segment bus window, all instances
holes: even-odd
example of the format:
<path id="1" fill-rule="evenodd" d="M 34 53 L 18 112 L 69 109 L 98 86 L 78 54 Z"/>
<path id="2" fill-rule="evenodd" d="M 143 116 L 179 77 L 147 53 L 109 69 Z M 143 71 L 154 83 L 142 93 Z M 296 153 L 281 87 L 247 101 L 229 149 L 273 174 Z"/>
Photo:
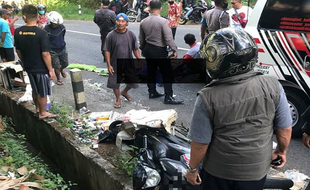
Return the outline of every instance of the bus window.
<path id="1" fill-rule="evenodd" d="M 299 31 L 310 32 L 310 0 L 270 0 L 266 5 L 262 13 L 259 24 L 260 28 L 272 30 L 280 30 Z"/>

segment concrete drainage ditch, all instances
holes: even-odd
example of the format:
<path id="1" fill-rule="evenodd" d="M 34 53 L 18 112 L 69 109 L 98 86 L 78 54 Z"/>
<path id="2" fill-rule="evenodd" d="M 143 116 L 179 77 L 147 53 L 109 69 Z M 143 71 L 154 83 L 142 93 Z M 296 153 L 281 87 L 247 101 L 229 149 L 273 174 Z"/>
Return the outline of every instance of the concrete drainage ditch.
<path id="1" fill-rule="evenodd" d="M 129 178 L 121 174 L 108 161 L 104 159 L 95 151 L 80 142 L 75 137 L 67 128 L 62 127 L 53 119 L 49 121 L 39 120 L 34 114 L 34 106 L 29 103 L 25 103 L 17 104 L 17 100 L 23 95 L 23 92 L 12 92 L 0 87 L 0 115 L 4 115 L 11 117 L 16 127 L 15 131 L 25 135 L 29 143 L 38 150 L 42 151 L 57 167 L 61 169 L 64 174 L 74 181 L 78 182 L 80 188 L 87 190 L 132 190 L 132 183 Z"/>

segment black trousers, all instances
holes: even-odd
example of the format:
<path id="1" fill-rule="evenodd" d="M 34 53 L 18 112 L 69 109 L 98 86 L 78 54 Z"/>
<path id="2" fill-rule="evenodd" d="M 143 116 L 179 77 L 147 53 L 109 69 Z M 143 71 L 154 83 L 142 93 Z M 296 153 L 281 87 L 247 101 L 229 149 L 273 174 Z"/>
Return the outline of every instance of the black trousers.
<path id="1" fill-rule="evenodd" d="M 173 37 L 174 41 L 175 39 L 176 29 L 178 28 L 171 28 L 172 33 Z"/>
<path id="2" fill-rule="evenodd" d="M 101 51 L 105 62 L 106 58 L 105 60 L 104 50 L 103 49 L 106 37 L 106 35 L 101 35 Z"/>
<path id="3" fill-rule="evenodd" d="M 160 47 L 149 44 L 146 44 L 145 49 L 144 47 L 143 53 L 146 58 L 147 64 L 147 82 L 148 90 L 150 94 L 154 94 L 156 91 L 156 72 L 158 67 L 163 77 L 163 84 L 166 97 L 167 96 L 171 96 L 173 95 L 172 84 L 173 80 L 172 67 L 170 61 L 171 60 L 166 57 L 168 57 L 168 53 L 166 49 L 166 47 Z"/>
<path id="4" fill-rule="evenodd" d="M 207 172 L 203 169 L 202 169 L 200 173 L 202 181 L 202 185 L 201 189 L 204 190 L 263 190 L 264 185 L 266 180 L 266 176 L 261 179 L 262 180 L 254 181 L 242 181 L 228 180 L 220 178 L 213 176 Z"/>

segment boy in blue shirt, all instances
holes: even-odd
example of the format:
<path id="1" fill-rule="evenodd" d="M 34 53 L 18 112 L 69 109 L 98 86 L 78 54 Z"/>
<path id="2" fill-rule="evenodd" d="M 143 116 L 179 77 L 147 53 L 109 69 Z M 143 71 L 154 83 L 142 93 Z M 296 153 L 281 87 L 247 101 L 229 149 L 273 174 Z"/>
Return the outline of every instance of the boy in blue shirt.
<path id="1" fill-rule="evenodd" d="M 0 9 L 0 17 L 1 15 L 0 22 L 1 39 L 0 46 L 0 52 L 1 58 L 3 62 L 12 61 L 14 61 L 15 60 L 13 44 L 13 38 L 11 34 L 10 28 L 8 23 L 7 20 L 10 16 L 10 12 L 8 10 L 4 9 Z"/>

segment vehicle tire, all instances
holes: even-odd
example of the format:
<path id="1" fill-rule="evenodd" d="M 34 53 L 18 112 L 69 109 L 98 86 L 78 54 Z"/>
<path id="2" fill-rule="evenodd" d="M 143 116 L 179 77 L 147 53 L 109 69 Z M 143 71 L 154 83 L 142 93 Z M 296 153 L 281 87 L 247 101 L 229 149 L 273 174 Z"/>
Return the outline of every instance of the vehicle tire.
<path id="1" fill-rule="evenodd" d="M 195 24 L 199 24 L 201 20 L 199 20 L 195 19 L 194 22 Z"/>
<path id="2" fill-rule="evenodd" d="M 132 11 L 127 11 L 126 15 L 127 15 L 130 22 L 135 22 L 137 15 Z"/>
<path id="3" fill-rule="evenodd" d="M 137 18 L 137 22 L 141 22 L 141 14 L 138 14 Z"/>
<path id="4" fill-rule="evenodd" d="M 304 121 L 301 117 L 301 114 L 306 110 L 307 106 L 306 107 L 307 103 L 302 98 L 295 93 L 294 94 L 291 90 L 287 90 L 286 92 L 286 96 L 288 101 L 293 121 L 292 127 L 292 137 L 301 137 L 302 133 L 303 133 L 301 129 L 304 123 Z"/>
<path id="5" fill-rule="evenodd" d="M 294 184 L 294 183 L 291 179 L 285 178 L 279 178 L 267 177 L 266 181 L 264 185 L 264 188 L 262 189 L 278 189 L 289 190 Z"/>
<path id="6" fill-rule="evenodd" d="M 179 20 L 179 24 L 181 25 L 185 25 L 186 24 L 188 20 L 183 17 L 182 16 Z"/>
<path id="7" fill-rule="evenodd" d="M 200 23 L 202 19 L 202 14 L 204 13 L 199 12 L 197 16 L 195 16 L 194 23 L 196 24 L 200 24 Z"/>

